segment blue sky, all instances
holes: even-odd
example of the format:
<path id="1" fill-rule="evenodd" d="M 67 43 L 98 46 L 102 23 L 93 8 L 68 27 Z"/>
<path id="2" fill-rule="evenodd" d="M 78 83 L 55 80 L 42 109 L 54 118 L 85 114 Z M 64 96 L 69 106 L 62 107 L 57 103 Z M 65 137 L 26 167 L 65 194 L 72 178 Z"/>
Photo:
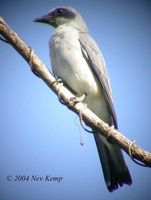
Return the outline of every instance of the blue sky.
<path id="1" fill-rule="evenodd" d="M 49 88 L 38 78 L 32 74 L 27 63 L 23 59 L 12 47 L 0 41 L 0 64 L 1 68 L 0 79 L 0 92 L 1 90 L 0 107 L 0 157 L 1 161 L 0 168 L 0 198 L 4 200 L 15 199 L 29 199 L 46 200 L 51 199 L 55 200 L 66 199 L 90 200 L 109 199 L 115 200 L 140 199 L 149 200 L 151 195 L 151 173 L 150 169 L 141 167 L 132 162 L 128 156 L 124 154 L 133 178 L 133 185 L 123 187 L 112 193 L 108 192 L 105 185 L 99 160 L 94 140 L 92 135 L 83 131 L 79 124 L 77 116 L 65 107 L 59 103 L 57 98 Z M 103 53 L 107 64 L 112 86 L 115 108 L 117 113 L 119 128 L 122 133 L 129 138 L 135 141 L 146 150 L 151 151 L 151 147 L 150 143 L 151 137 L 151 112 L 150 108 L 151 100 L 151 28 L 150 24 L 151 18 L 151 1 L 110 0 L 76 1 L 63 0 L 59 1 L 42 0 L 36 1 L 15 1 L 1 0 L 0 14 L 25 42 L 27 44 L 32 47 L 45 64 L 50 68 L 50 64 L 48 48 L 48 41 L 53 32 L 53 28 L 42 24 L 34 23 L 32 19 L 46 13 L 54 7 L 61 5 L 66 5 L 74 7 L 79 11 L 86 21 L 92 36 L 97 42 Z M 49 182 L 41 181 L 14 181 L 15 176 L 23 175 L 31 177 L 33 175 L 44 177 L 49 174 L 52 177 L 63 177 L 62 182 L 58 183 L 54 181 Z M 12 175 L 13 181 L 6 180 L 8 175 Z M 80 136 L 85 144 L 80 146 Z"/>

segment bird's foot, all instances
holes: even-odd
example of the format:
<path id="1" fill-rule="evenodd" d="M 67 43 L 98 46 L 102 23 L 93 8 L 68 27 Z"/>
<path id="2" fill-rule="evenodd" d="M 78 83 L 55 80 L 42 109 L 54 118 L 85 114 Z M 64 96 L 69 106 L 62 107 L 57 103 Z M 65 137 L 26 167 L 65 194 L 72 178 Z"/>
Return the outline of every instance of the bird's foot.
<path id="1" fill-rule="evenodd" d="M 75 103 L 83 102 L 86 98 L 87 94 L 85 92 L 82 96 L 78 97 L 71 97 L 70 100 L 71 101 Z"/>
<path id="2" fill-rule="evenodd" d="M 59 83 L 63 85 L 63 82 L 61 78 L 56 76 L 55 79 L 56 79 L 55 83 L 59 84 Z"/>
<path id="3" fill-rule="evenodd" d="M 63 82 L 61 78 L 59 77 L 55 77 L 56 79 L 55 83 L 59 84 L 58 94 L 58 98 L 61 104 L 65 105 L 66 104 L 61 98 L 61 87 L 63 86 Z"/>

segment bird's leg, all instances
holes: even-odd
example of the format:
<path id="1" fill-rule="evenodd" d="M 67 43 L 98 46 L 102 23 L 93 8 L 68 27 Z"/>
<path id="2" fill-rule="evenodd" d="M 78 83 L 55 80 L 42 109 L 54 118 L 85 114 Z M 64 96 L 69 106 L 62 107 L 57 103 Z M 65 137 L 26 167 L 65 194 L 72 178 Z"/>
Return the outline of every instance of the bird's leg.
<path id="1" fill-rule="evenodd" d="M 63 82 L 61 78 L 56 76 L 56 78 L 55 76 L 56 80 L 57 81 L 53 82 L 59 84 L 58 94 L 58 98 L 61 104 L 65 105 L 65 103 L 61 98 L 61 87 L 63 86 Z"/>
<path id="2" fill-rule="evenodd" d="M 55 77 L 56 80 L 55 83 L 59 84 L 59 83 L 63 85 L 63 82 L 61 78 L 56 76 Z"/>
<path id="3" fill-rule="evenodd" d="M 55 76 L 55 80 L 56 79 L 52 84 L 59 84 L 58 93 L 58 98 L 60 103 L 64 105 L 66 105 L 66 104 L 61 98 L 61 87 L 64 86 L 63 81 L 60 77 Z"/>
<path id="4" fill-rule="evenodd" d="M 85 92 L 82 96 L 78 97 L 72 97 L 71 96 L 70 101 L 73 101 L 75 103 L 83 102 L 86 98 L 87 94 Z"/>

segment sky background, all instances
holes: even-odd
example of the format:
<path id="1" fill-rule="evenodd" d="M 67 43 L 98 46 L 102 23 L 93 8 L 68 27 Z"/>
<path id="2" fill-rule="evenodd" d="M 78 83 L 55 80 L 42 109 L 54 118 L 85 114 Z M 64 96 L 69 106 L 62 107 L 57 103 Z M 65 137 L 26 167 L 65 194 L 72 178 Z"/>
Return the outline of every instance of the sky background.
<path id="1" fill-rule="evenodd" d="M 99 200 L 140 199 L 149 200 L 151 196 L 151 169 L 138 166 L 124 153 L 127 162 L 132 176 L 133 182 L 133 186 L 125 186 L 110 194 L 106 188 L 98 155 L 92 134 L 86 133 L 80 127 L 78 117 L 64 106 L 60 104 L 56 96 L 45 84 L 45 83 L 31 73 L 29 66 L 19 54 L 9 45 L 0 41 L 0 153 L 0 199 L 7 200 L 13 199 L 60 200 L 66 199 L 79 200 Z M 151 111 L 150 107 L 151 103 L 151 1 L 143 0 L 93 0 L 86 1 L 68 0 L 56 1 L 45 0 L 33 1 L 35 0 L 18 1 L 0 0 L 0 14 L 14 30 L 22 38 L 24 42 L 34 49 L 34 50 L 44 63 L 50 68 L 50 64 L 48 46 L 48 41 L 53 32 L 53 28 L 43 24 L 34 23 L 33 19 L 46 13 L 54 7 L 62 5 L 75 7 L 81 14 L 87 23 L 91 34 L 98 44 L 105 58 L 107 64 L 112 86 L 115 108 L 117 113 L 119 128 L 122 133 L 145 149 L 151 152 Z M 44 177 L 49 174 L 52 177 L 63 177 L 62 182 L 28 181 L 14 181 L 15 177 L 21 175 L 30 176 L 35 175 Z M 13 181 L 6 180 L 8 175 L 12 175 Z M 80 136 L 85 144 L 80 146 Z"/>

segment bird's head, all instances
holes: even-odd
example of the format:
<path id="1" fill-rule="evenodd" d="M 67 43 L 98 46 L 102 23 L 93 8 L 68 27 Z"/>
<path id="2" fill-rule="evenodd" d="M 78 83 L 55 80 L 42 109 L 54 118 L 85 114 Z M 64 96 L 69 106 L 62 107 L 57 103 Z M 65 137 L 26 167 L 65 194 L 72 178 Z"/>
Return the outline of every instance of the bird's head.
<path id="1" fill-rule="evenodd" d="M 70 7 L 65 7 L 61 6 L 63 7 L 58 7 L 53 9 L 47 14 L 40 17 L 38 17 L 33 21 L 35 22 L 39 22 L 48 24 L 54 27 L 55 28 L 57 28 L 62 25 L 68 25 L 84 31 L 84 30 L 87 31 L 87 27 L 84 21 L 79 13 L 74 9 Z"/>

